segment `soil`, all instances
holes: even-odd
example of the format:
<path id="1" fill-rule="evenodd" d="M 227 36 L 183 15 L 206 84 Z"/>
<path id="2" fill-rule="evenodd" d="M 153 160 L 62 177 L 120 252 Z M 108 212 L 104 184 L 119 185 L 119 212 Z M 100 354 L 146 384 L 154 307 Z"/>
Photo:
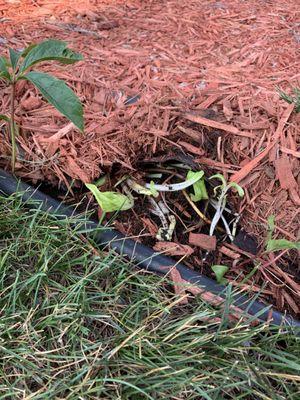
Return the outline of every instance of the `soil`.
<path id="1" fill-rule="evenodd" d="M 208 254 L 193 245 L 193 253 L 183 258 L 187 264 L 211 276 L 211 263 L 230 266 L 226 279 L 239 284 L 259 263 L 258 271 L 242 286 L 247 290 L 261 293 L 262 297 L 274 303 L 279 310 L 299 315 L 299 251 L 284 251 L 267 254 L 263 252 L 267 235 L 267 217 L 276 215 L 274 237 L 297 241 L 300 234 L 300 139 L 299 135 L 300 113 L 280 98 L 277 87 L 290 93 L 293 87 L 300 87 L 299 59 L 300 53 L 299 3 L 295 1 L 230 0 L 226 1 L 174 0 L 122 1 L 9 0 L 0 2 L 0 55 L 6 55 L 8 46 L 19 50 L 34 42 L 54 38 L 68 41 L 69 47 L 84 54 L 84 61 L 72 66 L 44 63 L 41 69 L 67 81 L 83 102 L 85 109 L 85 133 L 81 133 L 41 98 L 32 86 L 24 81 L 17 88 L 16 119 L 21 128 L 18 144 L 17 176 L 35 183 L 45 182 L 57 195 L 57 189 L 75 194 L 82 191 L 84 182 L 92 182 L 104 174 L 109 174 L 112 184 L 127 173 L 140 180 L 149 166 L 149 160 L 158 168 L 168 168 L 172 158 L 195 169 L 203 169 L 207 177 L 220 172 L 227 180 L 239 183 L 246 192 L 242 200 L 233 191 L 228 202 L 232 210 L 240 214 L 239 230 L 253 236 L 260 250 L 256 255 L 230 243 L 223 233 L 218 234 L 217 250 Z M 147 199 L 137 197 L 135 209 L 120 214 L 115 222 L 116 227 L 152 246 L 156 246 L 155 231 L 161 221 L 150 213 Z M 184 220 L 185 229 L 177 217 L 177 225 L 172 241 L 189 247 L 188 231 L 208 233 L 208 225 L 204 225 L 181 193 L 176 196 L 166 195 L 167 202 L 175 213 Z M 9 170 L 11 150 L 4 123 L 1 130 L 4 139 L 0 141 L 1 166 Z M 9 112 L 9 89 L 1 83 L 0 113 Z M 205 210 L 211 218 L 212 210 Z"/>

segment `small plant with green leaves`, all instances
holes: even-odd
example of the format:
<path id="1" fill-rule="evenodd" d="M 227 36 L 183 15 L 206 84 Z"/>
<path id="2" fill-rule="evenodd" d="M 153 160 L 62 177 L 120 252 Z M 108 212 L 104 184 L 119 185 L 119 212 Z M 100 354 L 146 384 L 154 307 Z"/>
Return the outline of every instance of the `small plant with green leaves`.
<path id="1" fill-rule="evenodd" d="M 48 74 L 31 70 L 32 67 L 44 61 L 58 61 L 64 64 L 73 64 L 83 59 L 82 55 L 74 52 L 67 47 L 67 43 L 62 41 L 50 39 L 37 44 L 30 45 L 24 51 L 16 51 L 10 48 L 9 51 L 9 58 L 0 57 L 0 79 L 5 81 L 11 88 L 10 115 L 0 115 L 0 119 L 5 120 L 9 125 L 10 135 L 12 150 L 12 169 L 14 172 L 16 157 L 16 136 L 18 132 L 18 127 L 15 121 L 15 105 L 16 87 L 19 81 L 26 80 L 32 83 L 40 92 L 46 101 L 53 105 L 58 111 L 66 117 L 82 132 L 84 128 L 83 115 L 83 108 L 79 99 L 74 93 L 63 81 Z"/>
<path id="2" fill-rule="evenodd" d="M 268 233 L 267 237 L 266 250 L 267 252 L 271 252 L 285 250 L 289 250 L 293 249 L 298 250 L 300 251 L 300 241 L 294 242 L 290 241 L 286 239 L 273 239 L 273 233 L 275 229 L 275 217 L 276 216 L 272 215 L 268 218 Z"/>
<path id="3" fill-rule="evenodd" d="M 283 91 L 279 88 L 277 89 L 281 99 L 285 100 L 287 103 L 291 104 L 295 104 L 295 110 L 298 114 L 300 111 L 300 88 L 294 87 L 293 90 L 294 95 L 289 95 L 285 92 Z"/>
<path id="4" fill-rule="evenodd" d="M 216 210 L 215 214 L 211 222 L 209 235 L 212 236 L 217 225 L 220 219 L 222 219 L 226 230 L 231 240 L 233 241 L 234 233 L 230 231 L 229 227 L 224 217 L 223 218 L 223 213 L 226 207 L 228 191 L 232 188 L 236 189 L 240 197 L 244 197 L 244 191 L 237 183 L 233 182 L 228 183 L 222 174 L 215 174 L 208 179 L 213 179 L 215 178 L 220 180 L 221 184 L 215 187 L 214 190 L 215 196 L 219 191 L 218 199 L 216 203 L 212 202 Z"/>

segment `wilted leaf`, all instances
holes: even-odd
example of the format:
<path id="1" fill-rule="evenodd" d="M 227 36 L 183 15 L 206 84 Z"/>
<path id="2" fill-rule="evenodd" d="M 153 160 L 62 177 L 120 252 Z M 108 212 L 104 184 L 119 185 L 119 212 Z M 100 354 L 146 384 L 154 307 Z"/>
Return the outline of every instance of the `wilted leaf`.
<path id="1" fill-rule="evenodd" d="M 214 265 L 211 267 L 216 276 L 216 279 L 219 284 L 224 284 L 228 281 L 224 278 L 224 276 L 227 272 L 229 269 L 230 268 L 224 265 Z"/>
<path id="2" fill-rule="evenodd" d="M 72 122 L 83 132 L 84 127 L 83 116 L 83 110 L 82 105 L 79 99 L 75 94 L 63 81 L 53 77 L 45 73 L 37 72 L 30 72 L 22 77 L 35 85 L 39 90 L 45 99 L 50 103 L 60 112 L 65 116 Z"/>
<path id="3" fill-rule="evenodd" d="M 23 63 L 20 68 L 20 72 L 22 73 L 30 67 L 37 63 L 44 61 L 51 60 L 56 60 L 62 63 L 66 64 L 70 64 L 74 63 L 83 59 L 82 55 L 74 52 L 67 47 L 67 43 L 63 41 L 55 40 L 51 39 L 43 42 L 37 45 L 32 47 L 31 49 L 25 57 Z"/>
<path id="4" fill-rule="evenodd" d="M 7 68 L 7 61 L 5 57 L 0 57 L 0 78 L 2 77 L 8 80 L 12 79 L 11 78 L 9 72 Z"/>
<path id="5" fill-rule="evenodd" d="M 280 239 L 276 240 L 272 239 L 267 241 L 267 247 L 266 251 L 269 252 L 284 250 L 289 249 L 293 249 L 300 250 L 300 242 L 292 242 L 288 240 L 284 239 Z"/>
<path id="6" fill-rule="evenodd" d="M 111 212 L 118 211 L 127 210 L 133 207 L 133 201 L 126 196 L 122 194 L 115 192 L 102 192 L 93 184 L 86 184 L 86 187 L 91 191 L 99 205 L 104 212 Z"/>

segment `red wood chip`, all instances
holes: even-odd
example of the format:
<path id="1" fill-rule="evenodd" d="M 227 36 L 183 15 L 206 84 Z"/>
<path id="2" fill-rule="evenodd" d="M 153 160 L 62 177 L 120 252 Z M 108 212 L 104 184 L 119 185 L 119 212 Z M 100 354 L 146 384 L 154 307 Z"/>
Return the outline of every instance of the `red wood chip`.
<path id="1" fill-rule="evenodd" d="M 275 161 L 275 165 L 276 173 L 280 183 L 282 189 L 288 189 L 297 188 L 297 183 L 294 177 L 292 172 L 292 168 L 288 157 L 285 153 L 281 157 L 276 160 Z"/>
<path id="2" fill-rule="evenodd" d="M 173 281 L 175 294 L 179 295 L 183 295 L 183 296 L 180 301 L 180 304 L 184 305 L 188 303 L 188 299 L 189 298 L 185 297 L 184 298 L 185 292 L 186 281 L 182 279 L 182 278 L 177 268 L 171 268 L 169 272 L 170 277 L 172 281 Z"/>
<path id="3" fill-rule="evenodd" d="M 193 250 L 190 246 L 172 242 L 157 242 L 153 248 L 154 250 L 159 252 L 163 252 L 168 255 L 175 256 L 187 256 L 192 254 Z"/>
<path id="4" fill-rule="evenodd" d="M 197 233 L 190 233 L 189 236 L 189 242 L 190 244 L 201 248 L 210 251 L 212 251 L 216 249 L 216 237 L 214 236 L 210 236 L 205 234 Z"/>

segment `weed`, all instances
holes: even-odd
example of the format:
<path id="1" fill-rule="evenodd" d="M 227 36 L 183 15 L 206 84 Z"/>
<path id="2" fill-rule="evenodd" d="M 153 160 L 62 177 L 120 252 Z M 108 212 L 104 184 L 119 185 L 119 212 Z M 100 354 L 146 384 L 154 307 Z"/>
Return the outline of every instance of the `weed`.
<path id="1" fill-rule="evenodd" d="M 222 265 L 212 265 L 211 268 L 213 271 L 216 277 L 217 282 L 220 284 L 226 284 L 227 282 L 227 281 L 224 277 L 224 275 L 228 272 L 229 268 L 228 266 Z"/>
<path id="2" fill-rule="evenodd" d="M 25 50 L 18 52 L 10 48 L 9 51 L 9 59 L 0 56 L 0 79 L 4 80 L 11 88 L 11 107 L 9 116 L 4 115 L 0 115 L 0 119 L 3 119 L 9 123 L 12 151 L 12 169 L 14 172 L 16 157 L 16 136 L 18 133 L 18 128 L 15 119 L 15 96 L 17 83 L 21 80 L 26 80 L 32 83 L 41 93 L 43 97 L 72 122 L 82 131 L 84 127 L 83 122 L 83 109 L 80 101 L 70 88 L 62 81 L 48 74 L 35 71 L 29 71 L 32 67 L 42 62 L 47 61 L 55 60 L 65 64 L 71 64 L 84 59 L 81 55 L 70 50 L 65 42 L 51 39 L 40 43 L 28 46 Z"/>
<path id="3" fill-rule="evenodd" d="M 275 229 L 275 219 L 274 215 L 273 215 L 268 218 L 268 228 L 269 226 L 268 233 L 266 247 L 266 251 L 268 252 L 272 252 L 276 251 L 293 249 L 300 250 L 300 241 L 294 242 L 290 241 L 286 239 L 272 239 L 273 233 Z"/>
<path id="4" fill-rule="evenodd" d="M 227 232 L 231 240 L 233 240 L 234 232 L 231 232 L 227 223 L 224 217 L 223 218 L 223 213 L 225 209 L 227 201 L 227 197 L 228 191 L 232 188 L 236 189 L 240 197 L 244 197 L 244 191 L 237 183 L 233 182 L 228 183 L 222 174 L 215 174 L 208 179 L 213 179 L 218 178 L 221 182 L 221 184 L 215 187 L 214 191 L 216 195 L 219 189 L 220 193 L 218 196 L 218 200 L 216 204 L 215 203 L 216 212 L 211 222 L 209 234 L 213 235 L 215 229 L 220 219 L 222 219 Z"/>

